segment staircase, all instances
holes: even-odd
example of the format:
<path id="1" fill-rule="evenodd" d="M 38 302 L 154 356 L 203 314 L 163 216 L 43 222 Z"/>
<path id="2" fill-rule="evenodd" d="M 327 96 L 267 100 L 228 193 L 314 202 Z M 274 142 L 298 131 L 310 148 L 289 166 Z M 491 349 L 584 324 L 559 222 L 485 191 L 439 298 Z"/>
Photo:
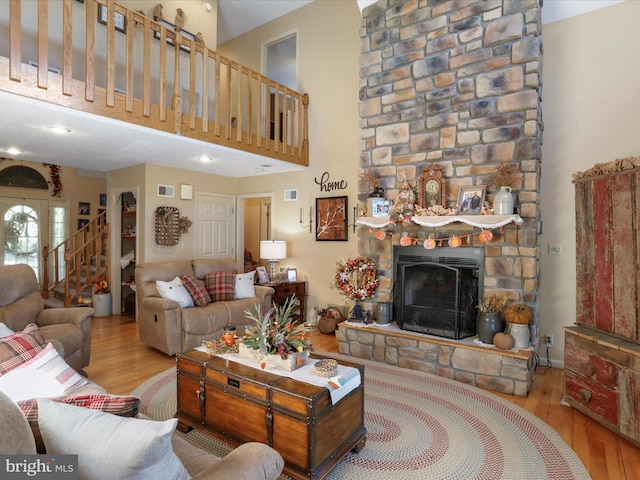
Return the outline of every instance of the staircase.
<path id="1" fill-rule="evenodd" d="M 105 211 L 92 220 L 61 243 L 52 249 L 45 247 L 43 251 L 43 271 L 42 294 L 46 308 L 77 306 L 79 298 L 91 298 L 93 282 L 103 276 L 109 280 L 109 232 Z"/>

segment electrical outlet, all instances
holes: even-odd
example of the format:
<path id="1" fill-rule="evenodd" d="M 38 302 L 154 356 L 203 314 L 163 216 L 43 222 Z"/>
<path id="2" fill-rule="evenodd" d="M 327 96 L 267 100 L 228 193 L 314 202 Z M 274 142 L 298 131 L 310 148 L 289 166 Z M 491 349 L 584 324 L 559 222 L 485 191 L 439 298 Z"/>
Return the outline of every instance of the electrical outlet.
<path id="1" fill-rule="evenodd" d="M 553 347 L 554 343 L 554 335 L 549 333 L 548 332 L 545 336 L 546 346 L 549 347 Z"/>

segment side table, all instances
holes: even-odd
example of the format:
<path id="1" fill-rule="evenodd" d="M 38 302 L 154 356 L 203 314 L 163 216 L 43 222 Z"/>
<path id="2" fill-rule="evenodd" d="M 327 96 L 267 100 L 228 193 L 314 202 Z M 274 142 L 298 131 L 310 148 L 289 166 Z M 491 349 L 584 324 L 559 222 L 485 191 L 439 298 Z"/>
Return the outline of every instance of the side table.
<path id="1" fill-rule="evenodd" d="M 277 306 L 282 306 L 288 298 L 294 294 L 300 305 L 294 309 L 293 320 L 299 323 L 304 323 L 306 314 L 306 303 L 305 299 L 306 291 L 306 282 L 293 282 L 291 283 L 270 283 L 265 285 L 272 287 L 275 291 L 272 297 L 272 301 Z"/>

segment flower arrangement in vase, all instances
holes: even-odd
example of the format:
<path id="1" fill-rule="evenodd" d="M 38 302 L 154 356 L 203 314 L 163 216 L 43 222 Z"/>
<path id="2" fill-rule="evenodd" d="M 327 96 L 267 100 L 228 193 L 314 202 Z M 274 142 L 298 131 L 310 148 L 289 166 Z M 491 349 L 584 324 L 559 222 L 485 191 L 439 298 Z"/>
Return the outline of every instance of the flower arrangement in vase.
<path id="1" fill-rule="evenodd" d="M 306 324 L 296 324 L 293 320 L 293 310 L 298 304 L 295 294 L 290 297 L 280 306 L 274 306 L 263 316 L 260 305 L 256 305 L 256 314 L 245 310 L 245 314 L 247 318 L 254 321 L 255 325 L 246 328 L 245 336 L 240 339 L 238 351 L 240 356 L 258 361 L 263 369 L 268 365 L 287 370 L 293 370 L 302 366 L 307 363 L 309 351 L 312 350 L 312 343 L 309 337 L 310 326 Z"/>
<path id="2" fill-rule="evenodd" d="M 503 215 L 509 215 L 513 214 L 515 200 L 512 193 L 512 184 L 515 179 L 515 173 L 519 166 L 514 163 L 509 163 L 505 161 L 501 161 L 496 167 L 495 171 L 491 176 L 493 184 L 498 188 L 494 196 L 493 201 L 494 214 Z"/>
<path id="3" fill-rule="evenodd" d="M 106 277 L 104 275 L 94 280 L 93 285 L 93 293 L 98 295 L 110 293 L 110 291 Z"/>
<path id="4" fill-rule="evenodd" d="M 480 341 L 486 344 L 493 344 L 495 334 L 503 331 L 503 323 L 500 316 L 505 307 L 507 302 L 507 298 L 494 295 L 483 298 L 479 301 L 477 307 L 480 312 L 477 321 L 477 330 Z"/>

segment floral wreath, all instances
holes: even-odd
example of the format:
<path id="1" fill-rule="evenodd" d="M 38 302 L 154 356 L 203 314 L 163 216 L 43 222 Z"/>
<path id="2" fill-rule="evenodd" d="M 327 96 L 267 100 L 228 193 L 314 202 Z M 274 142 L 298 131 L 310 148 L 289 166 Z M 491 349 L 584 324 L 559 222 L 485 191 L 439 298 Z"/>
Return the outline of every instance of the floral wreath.
<path id="1" fill-rule="evenodd" d="M 335 285 L 347 298 L 358 301 L 371 297 L 375 293 L 378 283 L 377 272 L 374 262 L 364 256 L 354 258 L 337 262 L 337 267 L 335 277 Z M 351 280 L 354 273 L 358 273 L 358 281 L 355 285 Z"/>

